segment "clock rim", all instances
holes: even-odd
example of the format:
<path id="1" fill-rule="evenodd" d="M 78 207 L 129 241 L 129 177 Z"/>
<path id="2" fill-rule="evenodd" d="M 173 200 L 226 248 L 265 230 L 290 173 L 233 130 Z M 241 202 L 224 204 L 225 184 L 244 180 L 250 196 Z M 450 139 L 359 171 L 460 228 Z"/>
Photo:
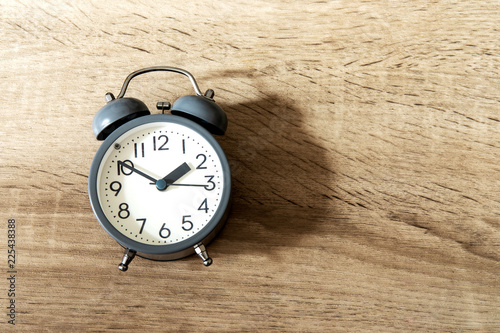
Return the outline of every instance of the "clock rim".
<path id="1" fill-rule="evenodd" d="M 105 231 L 123 247 L 136 251 L 140 256 L 157 260 L 169 260 L 178 259 L 194 253 L 194 246 L 203 242 L 209 242 L 222 228 L 227 218 L 230 202 L 232 185 L 231 180 L 231 170 L 226 156 L 222 148 L 218 142 L 206 129 L 190 120 L 179 116 L 173 115 L 155 114 L 157 115 L 148 115 L 134 119 L 122 125 L 110 134 L 103 142 L 97 151 L 92 162 L 89 173 L 88 190 L 90 203 L 93 211 L 98 221 Z M 108 150 L 118 138 L 127 132 L 141 125 L 155 122 L 160 123 L 173 123 L 185 126 L 199 133 L 214 149 L 220 160 L 223 173 L 223 184 L 222 193 L 219 206 L 209 222 L 196 234 L 182 241 L 172 244 L 151 245 L 138 242 L 128 237 L 115 228 L 107 218 L 102 209 L 97 192 L 97 175 L 104 156 Z"/>

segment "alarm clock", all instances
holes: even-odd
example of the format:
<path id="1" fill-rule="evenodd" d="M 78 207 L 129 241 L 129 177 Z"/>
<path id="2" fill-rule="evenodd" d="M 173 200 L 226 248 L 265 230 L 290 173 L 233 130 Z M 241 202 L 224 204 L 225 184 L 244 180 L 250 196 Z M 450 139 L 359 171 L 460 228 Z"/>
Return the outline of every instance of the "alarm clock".
<path id="1" fill-rule="evenodd" d="M 213 90 L 209 89 L 205 94 L 201 92 L 193 76 L 185 70 L 173 67 L 161 66 L 142 69 L 131 73 L 126 79 L 119 94 L 116 98 L 110 93 L 105 94 L 107 104 L 98 111 L 91 124 L 97 140 L 104 141 L 97 151 L 90 167 L 88 189 L 91 206 L 98 221 L 105 231 L 124 248 L 125 252 L 118 267 L 125 272 L 135 255 L 154 260 L 175 260 L 197 253 L 206 267 L 213 263 L 205 247 L 222 228 L 228 216 L 231 196 L 231 171 L 226 155 L 213 135 L 224 135 L 227 127 L 227 116 L 220 106 L 215 103 Z M 130 80 L 138 75 L 154 71 L 169 71 L 187 76 L 194 88 L 196 94 L 180 97 L 171 105 L 167 102 L 157 102 L 157 107 L 163 113 L 152 115 L 144 103 L 138 99 L 124 96 Z"/>

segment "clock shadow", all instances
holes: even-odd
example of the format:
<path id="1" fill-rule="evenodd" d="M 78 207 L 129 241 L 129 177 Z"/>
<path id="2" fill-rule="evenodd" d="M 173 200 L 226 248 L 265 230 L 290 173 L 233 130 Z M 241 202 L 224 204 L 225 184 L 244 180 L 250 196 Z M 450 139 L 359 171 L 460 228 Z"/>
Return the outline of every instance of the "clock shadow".
<path id="1" fill-rule="evenodd" d="M 336 215 L 333 199 L 329 194 L 335 177 L 329 150 L 324 144 L 311 125 L 307 124 L 303 111 L 293 106 L 292 100 L 273 95 L 267 95 L 263 98 L 237 104 L 224 104 L 218 101 L 228 115 L 229 125 L 225 136 L 217 138 L 227 155 L 232 171 L 232 209 L 226 226 L 219 237 L 214 241 L 217 251 L 235 254 L 276 256 L 274 249 L 284 246 L 320 246 L 317 234 L 325 220 Z"/>

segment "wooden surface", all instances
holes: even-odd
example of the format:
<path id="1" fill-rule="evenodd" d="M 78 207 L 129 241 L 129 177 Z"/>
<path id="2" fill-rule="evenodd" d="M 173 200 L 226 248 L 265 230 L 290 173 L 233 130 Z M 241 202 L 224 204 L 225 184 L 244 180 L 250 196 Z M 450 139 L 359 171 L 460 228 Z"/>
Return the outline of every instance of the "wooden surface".
<path id="1" fill-rule="evenodd" d="M 69 2 L 3 1 L 0 7 L 0 99 L 1 103 L 0 228 L 1 263 L 0 276 L 0 330 L 26 332 L 108 331 L 317 332 L 500 332 L 500 24 L 500 4 L 496 1 L 202 1 L 116 1 Z M 234 206 L 225 229 L 208 248 L 215 264 L 206 269 L 196 256 L 173 262 L 156 262 L 137 258 L 125 274 L 117 269 L 123 250 L 99 225 L 91 210 L 87 193 L 87 174 L 98 145 L 90 126 L 108 91 L 117 94 L 126 76 L 134 70 L 155 65 L 168 65 L 189 69 L 203 90 L 211 87 L 229 119 L 228 132 L 219 141 L 227 153 L 233 171 Z M 154 73 L 134 79 L 126 95 L 144 100 L 155 113 L 156 101 L 171 101 L 193 90 L 185 77 L 166 73 Z M 9 323 L 8 219 L 16 219 L 15 327 Z"/>

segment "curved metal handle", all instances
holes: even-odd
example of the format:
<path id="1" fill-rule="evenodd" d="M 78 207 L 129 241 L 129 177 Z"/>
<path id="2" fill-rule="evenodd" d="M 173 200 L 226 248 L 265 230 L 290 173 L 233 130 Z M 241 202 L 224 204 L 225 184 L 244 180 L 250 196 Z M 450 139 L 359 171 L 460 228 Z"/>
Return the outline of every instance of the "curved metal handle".
<path id="1" fill-rule="evenodd" d="M 122 98 L 125 94 L 127 88 L 131 80 L 135 77 L 142 74 L 155 71 L 167 71 L 182 74 L 188 77 L 192 84 L 197 95 L 203 96 L 201 91 L 197 84 L 195 79 L 188 71 L 178 68 L 174 67 L 162 66 L 156 66 L 154 67 L 150 67 L 138 70 L 128 75 L 124 82 L 120 92 L 116 99 Z"/>

